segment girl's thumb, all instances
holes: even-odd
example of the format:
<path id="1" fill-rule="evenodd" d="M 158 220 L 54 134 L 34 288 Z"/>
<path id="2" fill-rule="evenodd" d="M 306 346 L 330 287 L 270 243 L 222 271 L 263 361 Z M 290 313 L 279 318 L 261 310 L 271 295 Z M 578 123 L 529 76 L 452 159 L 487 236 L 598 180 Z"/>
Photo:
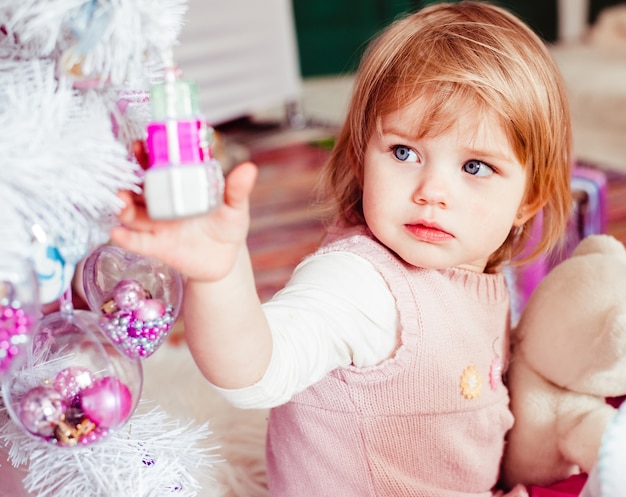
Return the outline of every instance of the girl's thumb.
<path id="1" fill-rule="evenodd" d="M 224 201 L 226 205 L 236 208 L 246 207 L 252 190 L 257 177 L 258 171 L 257 167 L 252 162 L 246 162 L 236 166 L 226 177 Z"/>

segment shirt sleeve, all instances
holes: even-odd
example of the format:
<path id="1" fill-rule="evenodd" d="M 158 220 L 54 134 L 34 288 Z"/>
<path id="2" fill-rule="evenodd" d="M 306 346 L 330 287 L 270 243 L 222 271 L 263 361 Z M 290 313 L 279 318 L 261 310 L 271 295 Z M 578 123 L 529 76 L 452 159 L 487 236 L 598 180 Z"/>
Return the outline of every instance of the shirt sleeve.
<path id="1" fill-rule="evenodd" d="M 240 389 L 226 389 L 215 387 L 228 401 L 241 408 L 267 408 L 285 403 L 294 395 L 321 379 L 334 369 L 351 365 L 358 367 L 372 366 L 390 357 L 396 348 L 398 339 L 398 318 L 394 299 L 380 273 L 364 258 L 348 252 L 332 252 L 312 256 L 299 264 L 287 285 L 263 306 L 271 329 L 273 341 L 272 358 L 263 379 L 253 385 Z"/>

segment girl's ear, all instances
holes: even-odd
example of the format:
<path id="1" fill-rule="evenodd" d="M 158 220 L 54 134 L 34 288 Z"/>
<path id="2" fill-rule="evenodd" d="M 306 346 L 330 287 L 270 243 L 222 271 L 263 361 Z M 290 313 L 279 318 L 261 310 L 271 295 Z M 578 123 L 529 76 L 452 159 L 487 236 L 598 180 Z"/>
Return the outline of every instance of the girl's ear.
<path id="1" fill-rule="evenodd" d="M 522 226 L 542 209 L 546 202 L 544 201 L 536 200 L 533 202 L 521 204 L 519 208 L 516 216 L 512 225 L 516 227 Z"/>

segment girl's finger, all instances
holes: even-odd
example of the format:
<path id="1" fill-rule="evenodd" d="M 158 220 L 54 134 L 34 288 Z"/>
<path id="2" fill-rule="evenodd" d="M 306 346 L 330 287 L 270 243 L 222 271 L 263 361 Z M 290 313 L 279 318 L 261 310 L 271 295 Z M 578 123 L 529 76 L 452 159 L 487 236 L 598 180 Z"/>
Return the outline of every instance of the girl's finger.
<path id="1" fill-rule="evenodd" d="M 155 222 L 149 218 L 146 206 L 143 204 L 136 203 L 129 192 L 122 192 L 117 196 L 124 202 L 125 206 L 118 215 L 118 218 L 121 223 L 132 229 L 143 231 L 149 231 L 154 228 Z"/>
<path id="2" fill-rule="evenodd" d="M 130 230 L 123 226 L 116 226 L 111 229 L 110 234 L 111 241 L 115 244 L 126 250 L 137 253 L 146 257 L 152 257 L 156 256 L 153 248 L 158 246 L 154 239 L 154 234 L 150 232 L 145 232 Z"/>
<path id="3" fill-rule="evenodd" d="M 133 152 L 137 161 L 144 170 L 148 169 L 149 165 L 149 157 L 144 145 L 143 141 L 137 139 L 133 144 Z"/>
<path id="4" fill-rule="evenodd" d="M 250 194 L 252 190 L 258 174 L 258 169 L 252 162 L 246 162 L 237 166 L 230 172 L 226 178 L 225 194 L 224 199 L 225 204 L 231 207 L 239 209 L 247 207 Z"/>

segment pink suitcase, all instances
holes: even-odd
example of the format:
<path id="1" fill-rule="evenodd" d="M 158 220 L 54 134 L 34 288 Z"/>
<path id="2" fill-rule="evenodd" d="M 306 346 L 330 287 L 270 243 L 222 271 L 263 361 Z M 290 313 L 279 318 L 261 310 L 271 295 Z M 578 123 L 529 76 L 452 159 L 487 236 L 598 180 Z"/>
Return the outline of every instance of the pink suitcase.
<path id="1" fill-rule="evenodd" d="M 507 269 L 507 277 L 511 291 L 512 313 L 512 324 L 516 323 L 530 295 L 539 282 L 550 269 L 570 255 L 581 239 L 591 234 L 605 233 L 607 226 L 607 179 L 605 173 L 597 169 L 577 164 L 573 169 L 571 182 L 574 200 L 574 207 L 562 248 L 541 256 L 530 263 Z M 535 230 L 540 230 L 540 223 L 536 223 Z"/>

